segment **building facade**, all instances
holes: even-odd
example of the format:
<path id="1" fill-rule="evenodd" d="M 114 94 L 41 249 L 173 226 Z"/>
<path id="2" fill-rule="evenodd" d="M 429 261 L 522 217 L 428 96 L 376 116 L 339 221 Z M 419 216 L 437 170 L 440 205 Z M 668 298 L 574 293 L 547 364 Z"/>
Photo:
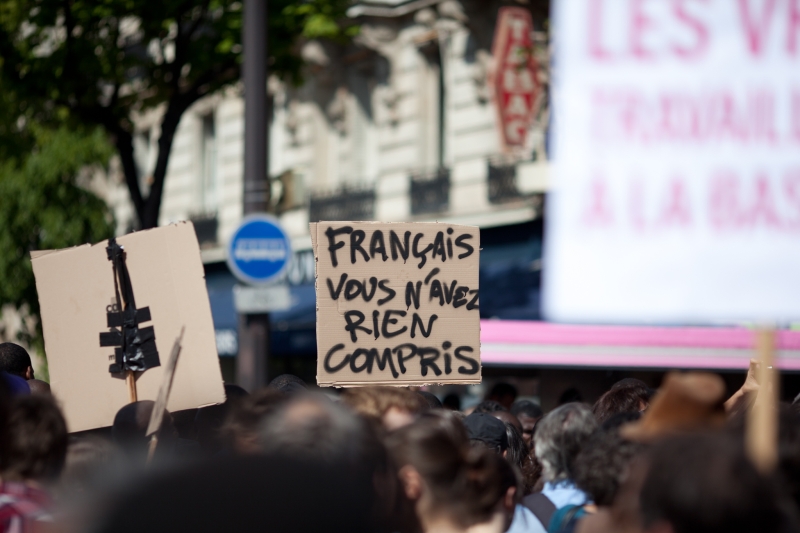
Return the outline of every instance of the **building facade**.
<path id="1" fill-rule="evenodd" d="M 308 223 L 320 220 L 441 221 L 479 226 L 482 230 L 481 305 L 483 317 L 538 319 L 538 289 L 541 252 L 541 226 L 547 180 L 547 154 L 549 54 L 547 2 L 508 2 L 477 0 L 375 0 L 355 4 L 347 13 L 360 28 L 359 36 L 348 45 L 311 41 L 301 49 L 307 65 L 304 83 L 297 88 L 270 78 L 271 113 L 269 159 L 274 212 L 292 239 L 294 258 L 286 278 L 292 289 L 293 308 L 272 315 L 273 353 L 312 358 L 315 352 L 314 321 L 314 266 Z M 234 86 L 196 103 L 184 116 L 175 137 L 165 184 L 159 223 L 193 220 L 201 245 L 221 356 L 237 354 L 237 322 L 231 291 L 236 282 L 225 266 L 224 246 L 242 217 L 244 105 L 240 87 Z M 155 161 L 159 114 L 156 110 L 137 121 L 136 151 L 144 188 Z M 528 115 L 510 147 L 507 131 L 511 126 L 503 115 L 515 102 L 502 95 L 502 61 L 510 62 L 504 84 L 528 89 L 525 104 Z M 502 8 L 522 9 L 529 23 L 506 26 L 506 34 L 523 40 L 509 52 L 497 43 L 498 16 Z M 109 194 L 121 233 L 133 227 L 133 213 L 122 178 Z M 505 57 L 492 55 L 499 48 Z"/>

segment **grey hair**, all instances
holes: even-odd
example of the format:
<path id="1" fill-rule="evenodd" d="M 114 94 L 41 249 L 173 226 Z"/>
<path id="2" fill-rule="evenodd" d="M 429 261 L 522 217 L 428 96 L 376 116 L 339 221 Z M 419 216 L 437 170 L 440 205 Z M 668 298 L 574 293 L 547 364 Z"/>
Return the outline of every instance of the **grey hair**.
<path id="1" fill-rule="evenodd" d="M 568 403 L 554 410 L 544 417 L 537 425 L 534 437 L 534 445 L 535 453 L 543 468 L 543 477 L 546 481 L 555 482 L 572 478 L 574 461 L 581 449 L 598 427 L 597 421 L 593 414 L 590 406 L 580 403 Z"/>

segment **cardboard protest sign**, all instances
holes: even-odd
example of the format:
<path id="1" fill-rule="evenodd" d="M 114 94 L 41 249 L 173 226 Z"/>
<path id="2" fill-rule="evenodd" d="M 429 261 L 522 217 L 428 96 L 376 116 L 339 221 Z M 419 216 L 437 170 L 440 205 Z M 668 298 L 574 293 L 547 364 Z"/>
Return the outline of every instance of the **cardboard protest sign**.
<path id="1" fill-rule="evenodd" d="M 555 63 L 558 70 L 553 87 L 553 191 L 549 198 L 544 281 L 544 312 L 549 319 L 582 322 L 706 323 L 720 321 L 754 321 L 781 322 L 800 318 L 800 69 L 800 22 L 794 2 L 712 0 L 692 2 L 617 2 L 609 0 L 561 0 L 554 5 Z"/>
<path id="2" fill-rule="evenodd" d="M 429 383 L 481 383 L 480 349 L 479 294 L 478 282 L 480 237 L 477 227 L 438 223 L 321 222 L 310 225 L 316 263 L 318 382 L 320 386 L 395 385 L 417 385 Z"/>
<path id="3" fill-rule="evenodd" d="M 99 332 L 110 330 L 109 314 L 117 303 L 113 265 L 109 260 L 106 242 L 62 250 L 33 252 L 32 260 L 41 310 L 42 322 L 52 390 L 60 402 L 71 432 L 111 425 L 116 412 L 129 402 L 124 373 L 112 374 L 109 367 L 115 363 L 114 347 L 100 345 Z M 211 314 L 197 238 L 190 222 L 130 234 L 116 239 L 124 250 L 127 270 L 138 308 L 149 308 L 149 317 L 139 317 L 152 331 L 163 360 L 159 365 L 135 374 L 138 400 L 156 400 L 170 347 L 185 325 L 181 362 L 176 370 L 167 408 L 172 411 L 193 408 L 224 402 L 225 398 L 216 348 Z"/>

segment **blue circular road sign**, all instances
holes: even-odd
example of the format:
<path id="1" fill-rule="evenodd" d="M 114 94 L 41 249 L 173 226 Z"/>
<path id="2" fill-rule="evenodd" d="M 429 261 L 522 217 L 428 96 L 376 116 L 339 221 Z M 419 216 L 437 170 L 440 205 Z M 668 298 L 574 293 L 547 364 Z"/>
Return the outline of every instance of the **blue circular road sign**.
<path id="1" fill-rule="evenodd" d="M 252 284 L 263 284 L 274 280 L 282 274 L 288 265 L 291 255 L 291 242 L 277 220 L 269 215 L 260 214 L 246 216 L 242 221 L 230 239 L 227 249 L 227 262 L 232 273 L 241 281 Z"/>

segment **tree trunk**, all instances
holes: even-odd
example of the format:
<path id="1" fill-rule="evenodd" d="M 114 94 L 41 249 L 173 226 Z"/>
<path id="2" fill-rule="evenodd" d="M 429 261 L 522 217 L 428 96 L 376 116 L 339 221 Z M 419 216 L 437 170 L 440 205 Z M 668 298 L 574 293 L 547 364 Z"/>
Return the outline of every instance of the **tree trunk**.
<path id="1" fill-rule="evenodd" d="M 142 222 L 144 210 L 144 203 L 139 185 L 139 181 L 138 170 L 135 163 L 133 143 L 131 134 L 120 127 L 115 126 L 112 132 L 115 138 L 115 144 L 120 157 L 123 171 L 130 196 L 131 201 L 134 207 L 140 227 Z"/>
<path id="2" fill-rule="evenodd" d="M 172 143 L 175 139 L 175 134 L 186 106 L 171 104 L 167 110 L 161 122 L 161 135 L 158 140 L 158 156 L 156 160 L 156 166 L 153 172 L 153 182 L 150 186 L 150 191 L 143 203 L 141 212 L 138 213 L 140 229 L 150 229 L 158 226 L 158 217 L 161 210 L 161 201 L 164 191 L 164 181 L 167 176 L 167 167 L 169 163 L 169 157 L 172 150 Z"/>

